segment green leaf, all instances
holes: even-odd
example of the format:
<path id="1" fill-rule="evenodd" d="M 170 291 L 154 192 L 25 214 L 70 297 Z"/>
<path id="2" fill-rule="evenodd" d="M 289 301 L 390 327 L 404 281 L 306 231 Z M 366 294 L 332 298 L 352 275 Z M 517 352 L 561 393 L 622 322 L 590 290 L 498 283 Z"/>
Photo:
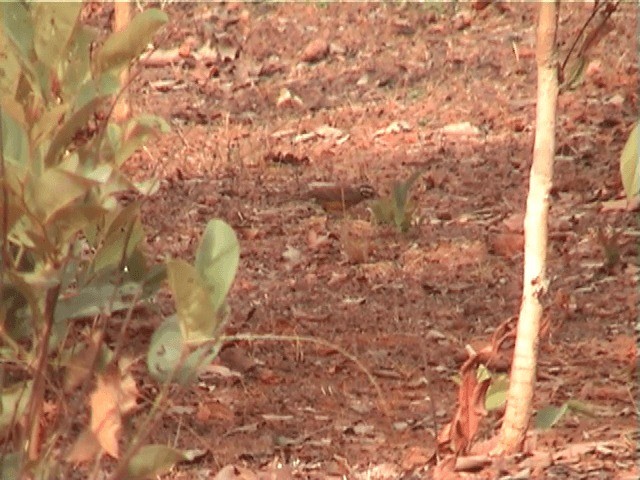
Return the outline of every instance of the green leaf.
<path id="1" fill-rule="evenodd" d="M 88 226 L 104 215 L 105 211 L 102 207 L 90 204 L 88 205 L 79 205 L 75 202 L 65 207 L 59 209 L 51 215 L 43 225 L 46 231 L 48 239 L 55 244 L 61 245 L 70 243 L 78 232 L 83 230 Z"/>
<path id="2" fill-rule="evenodd" d="M 20 453 L 16 452 L 9 453 L 5 453 L 0 460 L 0 478 L 7 479 L 15 479 L 19 478 L 20 472 L 20 461 L 21 457 Z"/>
<path id="3" fill-rule="evenodd" d="M 54 168 L 50 168 L 38 177 L 30 176 L 25 183 L 25 203 L 29 209 L 43 224 L 49 221 L 50 217 L 63 208 L 67 207 L 80 198 L 94 185 L 94 183 L 82 177 L 62 169 Z"/>
<path id="4" fill-rule="evenodd" d="M 485 409 L 489 411 L 501 408 L 506 402 L 509 385 L 509 379 L 507 375 L 502 374 L 493 378 L 485 396 Z"/>
<path id="5" fill-rule="evenodd" d="M 101 97 L 95 97 L 78 110 L 74 111 L 69 118 L 65 121 L 52 140 L 48 150 L 44 158 L 44 166 L 49 167 L 54 166 L 62 157 L 69 144 L 78 131 L 84 127 L 92 117 L 102 99 Z"/>
<path id="6" fill-rule="evenodd" d="M 32 7 L 32 16 L 34 24 L 34 47 L 38 59 L 58 74 L 57 67 L 66 54 L 75 27 L 82 7 L 82 2 L 37 2 Z"/>
<path id="7" fill-rule="evenodd" d="M 4 36 L 10 40 L 17 49 L 22 58 L 26 61 L 32 57 L 33 48 L 34 30 L 29 10 L 26 3 L 18 2 L 0 2 L 0 19 L 2 19 L 2 28 L 0 30 Z"/>
<path id="8" fill-rule="evenodd" d="M 2 24 L 0 21 L 0 54 L 2 57 L 2 65 L 0 69 L 0 99 L 4 100 L 8 98 L 13 99 L 16 93 L 19 78 L 22 74 L 21 64 L 16 56 L 19 54 L 15 50 L 11 41 L 6 36 L 6 32 L 2 29 Z M 3 2 L 0 6 L 0 16 L 4 14 L 4 8 L 10 2 Z"/>
<path id="9" fill-rule="evenodd" d="M 169 286 L 173 292 L 176 305 L 176 310 L 182 335 L 186 342 L 196 342 L 210 340 L 218 329 L 220 322 L 212 302 L 212 292 L 193 266 L 180 259 L 175 259 L 168 262 L 167 267 L 167 274 Z"/>
<path id="10" fill-rule="evenodd" d="M 0 105 L 1 110 L 0 113 L 0 119 L 2 130 L 2 143 L 5 161 L 26 167 L 29 161 L 29 148 L 28 137 L 24 125 L 24 117 L 20 106 L 14 102 L 7 99 L 2 99 Z"/>
<path id="11" fill-rule="evenodd" d="M 97 36 L 96 32 L 89 27 L 84 25 L 76 25 L 75 33 L 72 37 L 67 52 L 69 61 L 62 64 L 60 74 L 60 79 L 63 99 L 73 99 L 81 86 L 85 85 L 91 79 L 90 60 L 90 56 L 91 44 Z"/>
<path id="12" fill-rule="evenodd" d="M 534 423 L 534 428 L 544 430 L 549 429 L 559 422 L 560 419 L 565 415 L 568 410 L 568 404 L 566 403 L 559 407 L 549 406 L 544 408 L 538 411 L 535 416 Z"/>
<path id="13" fill-rule="evenodd" d="M 565 80 L 560 87 L 561 92 L 567 90 L 571 91 L 577 88 L 583 83 L 588 62 L 586 56 L 580 55 L 573 60 L 570 65 L 568 74 L 566 76 Z"/>
<path id="14" fill-rule="evenodd" d="M 586 403 L 571 399 L 567 401 L 567 406 L 571 411 L 581 413 L 591 417 L 595 417 L 598 415 L 595 411 L 594 407 Z"/>
<path id="15" fill-rule="evenodd" d="M 164 321 L 154 332 L 151 338 L 149 349 L 147 355 L 147 366 L 150 373 L 156 380 L 164 382 L 171 378 L 174 371 L 179 365 L 185 348 L 184 341 L 176 316 L 172 316 Z"/>
<path id="16" fill-rule="evenodd" d="M 104 269 L 119 270 L 120 265 L 124 263 L 136 249 L 144 237 L 144 232 L 140 221 L 139 212 L 139 205 L 134 202 L 125 207 L 107 216 L 106 230 L 102 236 L 101 244 L 98 248 L 93 260 L 91 268 L 92 272 L 96 273 Z"/>
<path id="17" fill-rule="evenodd" d="M 167 276 L 166 265 L 153 265 L 150 269 L 147 265 L 146 259 L 139 246 L 129 258 L 125 266 L 125 272 L 124 279 L 127 281 L 136 282 L 143 286 L 142 299 L 149 297 L 156 293 L 160 288 Z"/>
<path id="18" fill-rule="evenodd" d="M 126 66 L 140 54 L 143 52 L 147 45 L 152 39 L 158 29 L 168 21 L 168 16 L 160 10 L 156 9 L 149 9 L 135 16 L 124 30 L 112 33 L 97 54 L 97 65 L 98 71 L 103 72 L 113 69 L 118 70 Z"/>
<path id="19" fill-rule="evenodd" d="M 189 348 L 185 343 L 178 320 L 175 315 L 164 321 L 152 335 L 147 357 L 147 364 L 150 374 L 157 380 L 163 382 L 170 380 L 184 386 L 189 385 L 196 381 L 200 369 L 211 363 L 219 353 L 220 342 L 210 345 L 204 345 L 189 354 Z"/>
<path id="20" fill-rule="evenodd" d="M 55 105 L 49 110 L 44 112 L 42 116 L 38 120 L 33 127 L 31 131 L 31 138 L 34 143 L 38 144 L 44 140 L 49 141 L 53 135 L 52 133 L 57 129 L 61 121 L 68 111 L 69 105 L 64 103 L 59 105 Z"/>
<path id="21" fill-rule="evenodd" d="M 5 320 L 2 326 L 5 333 L 15 341 L 19 341 L 24 339 L 31 335 L 32 331 L 32 325 L 30 319 L 30 312 L 28 308 L 28 300 L 22 292 L 12 284 L 9 284 L 0 289 L 0 318 Z"/>
<path id="22" fill-rule="evenodd" d="M 114 312 L 123 311 L 129 309 L 132 305 L 132 301 L 140 287 L 137 283 L 126 283 L 117 287 L 103 279 L 101 279 L 83 288 L 75 294 L 58 300 L 54 314 L 54 322 L 60 322 L 72 319 L 87 318 L 93 317 L 102 313 L 110 314 Z"/>
<path id="23" fill-rule="evenodd" d="M 222 307 L 235 277 L 239 261 L 239 244 L 235 233 L 231 227 L 222 220 L 214 219 L 208 223 L 195 257 L 195 268 L 200 276 L 213 291 L 212 304 L 215 313 Z"/>
<path id="24" fill-rule="evenodd" d="M 161 475 L 168 472 L 176 463 L 189 459 L 183 451 L 162 445 L 145 445 L 132 457 L 127 467 L 127 478 L 130 480 L 140 480 L 156 478 Z"/>
<path id="25" fill-rule="evenodd" d="M 631 200 L 640 193 L 640 170 L 639 166 L 640 158 L 639 148 L 640 126 L 640 122 L 636 122 L 623 149 L 620 158 L 620 170 L 624 189 L 628 200 Z"/>
<path id="26" fill-rule="evenodd" d="M 145 144 L 150 136 L 169 132 L 170 128 L 164 119 L 151 115 L 143 115 L 130 120 L 125 128 L 124 141 L 115 151 L 117 152 L 115 158 L 116 164 L 120 166 Z"/>
<path id="27" fill-rule="evenodd" d="M 11 386 L 3 388 L 0 392 L 0 433 L 6 434 L 8 428 L 15 426 L 15 422 L 19 421 L 24 413 L 31 395 L 32 381 L 26 381 L 17 383 Z"/>

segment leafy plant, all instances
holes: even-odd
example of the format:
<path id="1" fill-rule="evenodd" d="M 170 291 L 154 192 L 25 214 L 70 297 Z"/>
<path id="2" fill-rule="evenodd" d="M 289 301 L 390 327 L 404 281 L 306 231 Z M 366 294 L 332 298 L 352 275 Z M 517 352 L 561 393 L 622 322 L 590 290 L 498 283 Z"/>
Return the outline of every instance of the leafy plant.
<path id="1" fill-rule="evenodd" d="M 593 408 L 577 400 L 570 400 L 559 406 L 550 405 L 535 411 L 534 428 L 544 430 L 549 429 L 556 425 L 568 412 L 575 412 L 593 416 Z M 486 392 L 484 400 L 485 410 L 490 411 L 500 409 L 505 405 L 507 397 L 509 385 L 509 377 L 505 374 L 495 374 L 489 371 L 484 365 L 478 367 L 476 374 L 479 380 L 484 379 L 490 379 L 491 383 Z"/>
<path id="2" fill-rule="evenodd" d="M 168 18 L 161 10 L 151 9 L 138 14 L 125 30 L 112 34 L 90 54 L 96 34 L 80 22 L 81 3 L 0 3 L 0 263 L 0 362 L 2 366 L 0 390 L 0 436 L 11 440 L 0 463 L 0 478 L 59 477 L 63 464 L 48 458 L 58 437 L 53 430 L 70 431 L 73 416 L 63 416 L 43 434 L 42 413 L 45 397 L 72 402 L 79 398 L 74 408 L 82 408 L 82 400 L 90 397 L 91 421 L 67 457 L 77 462 L 94 458 L 103 451 L 117 457 L 123 416 L 134 408 L 137 391 L 129 369 L 130 361 L 120 355 L 134 307 L 153 296 L 167 275 L 178 305 L 177 318 L 164 323 L 177 326 L 177 344 L 193 347 L 200 356 L 178 355 L 185 360 L 181 371 L 159 378 L 194 379 L 200 360 L 209 360 L 227 314 L 225 300 L 238 264 L 238 244 L 231 228 L 219 221 L 212 221 L 207 228 L 193 268 L 180 260 L 171 260 L 167 266 L 148 264 L 142 250 L 143 233 L 138 200 L 124 207 L 115 199 L 123 192 L 134 190 L 144 197 L 156 191 L 156 181 L 134 182 L 120 170 L 125 161 L 152 136 L 169 129 L 161 118 L 144 114 L 119 125 L 109 119 L 119 88 L 119 75 L 144 49 Z M 143 431 L 121 459 L 119 470 L 134 478 L 137 472 L 156 472 L 168 462 L 190 457 L 184 452 L 174 452 L 170 457 L 149 445 L 141 452 Z M 117 311 L 123 313 L 115 350 L 108 348 L 102 340 Z M 142 462 L 137 454 L 155 452 L 153 458 L 164 457 L 158 466 Z M 169 372 L 175 365 L 155 362 Z M 96 386 L 89 397 L 86 391 L 94 379 Z M 77 322 L 90 317 L 93 322 Z"/>
<path id="3" fill-rule="evenodd" d="M 415 182 L 423 173 L 425 169 L 420 169 L 415 172 L 406 180 L 402 182 L 395 182 L 390 196 L 380 198 L 373 203 L 371 208 L 376 222 L 382 224 L 394 225 L 397 230 L 401 232 L 407 232 L 411 225 L 415 207 L 410 201 L 410 197 L 409 192 Z"/>
<path id="4" fill-rule="evenodd" d="M 594 416 L 593 408 L 581 402 L 574 400 L 570 400 L 559 406 L 548 406 L 541 409 L 536 412 L 534 420 L 534 425 L 536 429 L 546 430 L 551 428 L 557 424 L 568 412 L 582 413 L 590 416 Z"/>

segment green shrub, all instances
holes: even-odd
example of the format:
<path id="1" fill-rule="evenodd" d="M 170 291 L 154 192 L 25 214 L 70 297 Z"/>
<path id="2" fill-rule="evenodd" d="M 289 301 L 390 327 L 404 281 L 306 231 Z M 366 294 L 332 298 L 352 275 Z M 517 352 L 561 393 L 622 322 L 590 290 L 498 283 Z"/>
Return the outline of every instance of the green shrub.
<path id="1" fill-rule="evenodd" d="M 201 362 L 214 356 L 226 312 L 225 299 L 238 265 L 238 244 L 232 229 L 219 220 L 209 223 L 194 266 L 174 259 L 167 266 L 149 266 L 142 252 L 143 231 L 138 200 L 124 207 L 117 200 L 117 195 L 133 189 L 144 196 L 154 193 L 156 181 L 134 182 L 122 172 L 122 165 L 151 136 L 169 129 L 162 119 L 145 114 L 118 125 L 108 115 L 119 92 L 119 73 L 140 55 L 167 18 L 162 11 L 151 9 L 136 16 L 125 30 L 111 35 L 91 53 L 95 33 L 79 21 L 82 3 L 0 3 L 0 362 L 0 438 L 9 441 L 0 460 L 0 478 L 57 477 L 66 466 L 57 458 L 51 458 L 53 447 L 61 432 L 69 432 L 73 416 L 60 415 L 58 422 L 42 433 L 41 415 L 45 399 L 63 404 L 72 392 L 82 400 L 59 410 L 81 409 L 88 397 L 91 408 L 91 421 L 68 455 L 76 461 L 95 459 L 103 451 L 118 457 L 118 443 L 122 438 L 122 417 L 134 408 L 136 392 L 127 363 L 119 354 L 134 307 L 153 296 L 167 275 L 177 303 L 177 315 L 165 321 L 155 335 L 148 353 L 148 366 L 156 378 L 186 382 L 194 379 Z M 169 456 L 174 461 L 189 457 L 184 452 L 162 453 L 163 462 L 151 460 L 159 455 L 135 456 L 136 450 L 155 448 L 143 445 L 140 434 L 121 458 L 118 471 L 136 479 L 165 470 Z M 116 312 L 124 312 L 118 324 L 120 336 L 114 352 L 102 342 Z M 172 342 L 171 356 L 162 347 L 166 339 Z M 93 439 L 94 449 L 78 448 Z"/>

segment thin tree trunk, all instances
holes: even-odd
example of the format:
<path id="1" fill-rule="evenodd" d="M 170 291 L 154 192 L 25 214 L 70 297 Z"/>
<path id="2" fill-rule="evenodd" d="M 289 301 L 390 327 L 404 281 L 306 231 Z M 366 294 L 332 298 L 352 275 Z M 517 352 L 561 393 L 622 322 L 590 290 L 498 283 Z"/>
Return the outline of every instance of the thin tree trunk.
<path id="1" fill-rule="evenodd" d="M 129 0 L 125 1 L 120 1 L 114 0 L 114 8 L 113 31 L 120 31 L 127 27 L 130 21 L 131 13 L 131 4 Z M 128 89 L 121 92 L 113 111 L 113 117 L 116 122 L 120 122 L 126 120 L 130 115 L 130 98 L 129 98 Z M 120 86 L 124 89 L 127 85 L 129 81 L 129 68 L 124 68 L 120 75 Z"/>
<path id="2" fill-rule="evenodd" d="M 548 282 L 546 275 L 549 197 L 552 183 L 553 165 L 555 150 L 555 131 L 558 85 L 556 46 L 557 15 L 559 2 L 547 1 L 540 4 L 536 45 L 536 54 L 538 70 L 537 89 L 536 134 L 524 225 L 525 231 L 523 294 L 517 330 L 517 335 L 506 410 L 500 437 L 499 451 L 507 453 L 521 449 L 531 417 L 537 358 L 539 329 L 542 312 L 541 296 L 545 293 Z"/>

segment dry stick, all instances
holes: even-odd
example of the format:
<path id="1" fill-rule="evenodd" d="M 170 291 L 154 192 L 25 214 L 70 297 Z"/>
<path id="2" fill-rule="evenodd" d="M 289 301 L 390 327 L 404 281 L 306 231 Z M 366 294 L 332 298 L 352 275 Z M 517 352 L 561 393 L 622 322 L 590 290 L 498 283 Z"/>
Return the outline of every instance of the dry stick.
<path id="1" fill-rule="evenodd" d="M 582 26 L 575 38 L 560 68 L 560 72 L 564 72 L 573 51 L 576 47 L 578 42 L 583 35 L 588 26 L 602 7 L 606 7 L 605 15 L 598 26 L 596 27 L 595 32 L 597 32 L 602 29 L 610 17 L 617 8 L 620 2 L 616 1 L 611 8 L 607 8 L 607 2 L 601 3 L 596 2 L 591 14 Z M 578 55 L 581 55 L 594 44 L 598 42 L 593 40 L 597 37 L 597 33 L 593 35 L 593 31 L 587 38 L 581 47 Z"/>
<path id="2" fill-rule="evenodd" d="M 569 59 L 578 42 L 584 33 L 587 27 L 592 20 L 598 12 L 602 5 L 596 2 L 593 9 L 591 14 L 582 26 L 578 33 L 574 38 L 574 40 L 561 66 L 560 71 L 564 72 Z"/>
<path id="3" fill-rule="evenodd" d="M 28 419 L 31 421 L 29 439 L 27 450 L 29 460 L 33 461 L 37 459 L 39 455 L 41 440 L 41 429 L 40 416 L 44 400 L 45 380 L 45 373 L 48 354 L 48 345 L 52 330 L 55 308 L 60 291 L 60 285 L 58 284 L 48 289 L 46 295 L 44 312 L 44 327 L 40 342 L 41 348 L 38 356 L 32 390 L 29 408 Z"/>

